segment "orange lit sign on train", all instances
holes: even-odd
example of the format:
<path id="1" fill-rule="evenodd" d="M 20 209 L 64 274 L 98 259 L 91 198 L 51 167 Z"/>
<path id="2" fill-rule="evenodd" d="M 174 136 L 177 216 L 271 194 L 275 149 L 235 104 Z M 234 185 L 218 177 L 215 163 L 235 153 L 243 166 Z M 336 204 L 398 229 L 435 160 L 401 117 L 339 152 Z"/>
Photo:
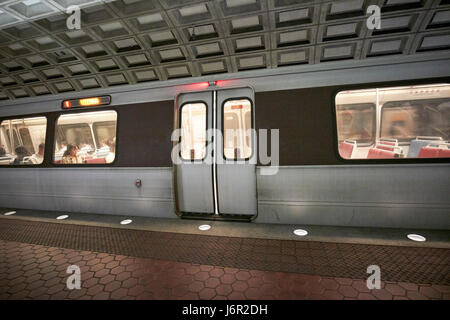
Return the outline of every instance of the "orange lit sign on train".
<path id="1" fill-rule="evenodd" d="M 88 98 L 84 99 L 80 99 L 80 105 L 83 106 L 95 106 L 100 104 L 101 102 L 99 98 Z"/>
<path id="2" fill-rule="evenodd" d="M 64 100 L 62 104 L 62 108 L 64 109 L 68 109 L 84 107 L 91 107 L 105 105 L 109 105 L 111 102 L 111 97 L 109 96 L 102 96 L 100 97 L 93 97 L 77 99 Z"/>

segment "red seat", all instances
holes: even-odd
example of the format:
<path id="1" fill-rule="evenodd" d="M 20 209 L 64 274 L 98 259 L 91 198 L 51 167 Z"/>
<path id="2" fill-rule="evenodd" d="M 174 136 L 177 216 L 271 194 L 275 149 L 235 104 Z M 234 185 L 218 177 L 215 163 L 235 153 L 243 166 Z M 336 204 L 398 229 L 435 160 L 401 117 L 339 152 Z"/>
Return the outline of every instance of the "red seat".
<path id="1" fill-rule="evenodd" d="M 450 157 L 450 149 L 444 149 L 433 147 L 422 147 L 420 150 L 418 157 L 421 158 L 443 158 Z"/>
<path id="2" fill-rule="evenodd" d="M 104 158 L 97 158 L 95 159 L 90 159 L 86 160 L 86 163 L 89 164 L 104 164 L 106 163 L 106 159 Z"/>
<path id="3" fill-rule="evenodd" d="M 61 164 L 61 160 L 55 160 L 54 163 L 57 164 Z"/>
<path id="4" fill-rule="evenodd" d="M 423 147 L 420 150 L 418 157 L 421 158 L 438 158 L 439 156 L 439 148 Z"/>
<path id="5" fill-rule="evenodd" d="M 450 149 L 441 149 L 440 153 L 440 157 L 444 158 L 444 157 L 446 158 L 450 157 Z"/>
<path id="6" fill-rule="evenodd" d="M 385 150 L 394 152 L 394 145 L 390 146 L 386 145 L 377 145 L 376 148 Z"/>
<path id="7" fill-rule="evenodd" d="M 339 152 L 342 158 L 349 159 L 351 159 L 354 148 L 356 144 L 354 143 L 349 143 L 345 141 L 342 141 L 339 145 Z"/>
<path id="8" fill-rule="evenodd" d="M 400 154 L 395 152 L 377 148 L 371 148 L 369 150 L 367 158 L 370 159 L 381 159 L 396 158 L 400 157 Z"/>
<path id="9" fill-rule="evenodd" d="M 398 144 L 398 142 L 397 141 L 393 141 L 385 140 L 381 139 L 380 141 L 379 139 L 379 143 L 383 144 L 384 145 L 397 146 Z"/>

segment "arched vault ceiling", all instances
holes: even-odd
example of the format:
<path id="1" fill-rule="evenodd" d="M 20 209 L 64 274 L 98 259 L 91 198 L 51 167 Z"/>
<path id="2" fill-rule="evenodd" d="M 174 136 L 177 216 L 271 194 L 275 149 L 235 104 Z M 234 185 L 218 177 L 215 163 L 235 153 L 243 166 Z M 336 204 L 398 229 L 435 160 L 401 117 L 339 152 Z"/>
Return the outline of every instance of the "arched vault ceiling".
<path id="1" fill-rule="evenodd" d="M 324 64 L 330 61 L 353 59 L 375 59 L 380 56 L 430 55 L 436 52 L 450 52 L 450 0 L 343 0 L 339 1 L 307 0 L 143 0 L 0 0 L 0 100 L 92 89 L 185 77 L 195 77 L 204 75 L 305 64 Z M 81 12 L 81 30 L 69 31 L 66 25 L 66 8 L 74 4 L 79 5 Z M 381 8 L 381 30 L 369 30 L 366 24 L 366 8 L 374 4 Z"/>

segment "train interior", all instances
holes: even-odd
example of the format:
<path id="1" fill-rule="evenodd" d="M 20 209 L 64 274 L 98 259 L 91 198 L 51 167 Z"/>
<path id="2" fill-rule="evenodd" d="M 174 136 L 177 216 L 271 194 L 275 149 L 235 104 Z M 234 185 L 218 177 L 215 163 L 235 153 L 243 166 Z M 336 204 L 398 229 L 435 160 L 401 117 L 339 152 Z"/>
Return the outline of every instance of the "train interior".
<path id="1" fill-rule="evenodd" d="M 9 120 L 1 122 L 0 143 L 0 164 L 7 165 L 14 163 L 25 164 L 39 164 L 43 161 L 43 157 L 36 158 L 32 156 L 39 153 L 39 145 L 45 143 L 46 125 L 46 118 L 35 117 L 37 118 L 17 119 Z"/>
<path id="2" fill-rule="evenodd" d="M 337 126 L 339 134 L 339 153 L 343 159 L 375 159 L 398 158 L 430 158 L 449 157 L 449 119 L 450 105 L 448 99 L 450 92 L 450 85 L 434 85 L 432 86 L 415 86 L 403 88 L 385 88 L 370 90 L 363 90 L 348 92 L 340 92 L 336 97 Z"/>
<path id="3" fill-rule="evenodd" d="M 67 144 L 72 144 L 80 146 L 79 155 L 83 163 L 110 163 L 114 161 L 115 134 L 116 130 L 117 114 L 113 111 L 100 111 L 89 115 L 77 114 L 63 115 L 58 119 L 54 157 L 54 163 L 59 164 L 67 148 Z M 4 165 L 17 164 L 40 164 L 43 160 L 43 152 L 39 155 L 39 150 L 45 142 L 46 128 L 46 117 L 36 118 L 30 118 L 6 120 L 1 123 L 1 130 L 0 143 L 2 150 L 1 152 L 0 163 Z M 39 161 L 34 158 L 39 157 Z"/>

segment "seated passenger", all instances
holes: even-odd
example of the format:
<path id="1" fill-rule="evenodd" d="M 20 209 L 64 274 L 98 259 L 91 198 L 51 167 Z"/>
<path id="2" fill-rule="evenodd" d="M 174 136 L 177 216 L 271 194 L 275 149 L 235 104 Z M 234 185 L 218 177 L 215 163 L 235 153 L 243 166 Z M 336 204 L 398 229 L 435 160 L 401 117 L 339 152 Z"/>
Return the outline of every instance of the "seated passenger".
<path id="1" fill-rule="evenodd" d="M 83 142 L 82 141 L 80 151 L 83 152 L 91 152 L 93 149 L 91 145 L 87 143 Z"/>
<path id="2" fill-rule="evenodd" d="M 2 147 L 0 147 L 0 157 L 5 157 L 6 155 L 6 150 Z"/>
<path id="3" fill-rule="evenodd" d="M 63 142 L 60 143 L 60 148 L 58 149 L 58 153 L 60 152 L 62 153 L 66 151 L 67 149 L 67 143 L 63 141 Z"/>
<path id="4" fill-rule="evenodd" d="M 116 146 L 115 136 L 114 138 L 107 141 L 106 142 L 106 143 L 109 148 L 109 152 L 106 157 L 105 159 L 106 163 L 111 163 L 114 161 L 115 157 L 115 144 Z"/>
<path id="5" fill-rule="evenodd" d="M 30 161 L 34 164 L 41 164 L 43 161 L 44 156 L 45 144 L 43 143 L 41 143 L 38 148 L 38 153 L 34 154 L 30 157 Z"/>
<path id="6" fill-rule="evenodd" d="M 64 164 L 79 164 L 83 163 L 82 159 L 78 154 L 78 146 L 70 144 L 67 145 L 67 150 L 64 152 L 61 163 L 62 162 Z"/>
<path id="7" fill-rule="evenodd" d="M 30 154 L 27 149 L 23 146 L 19 146 L 15 148 L 15 152 L 17 156 L 13 163 L 14 165 L 23 164 L 23 158 L 29 156 L 30 156 Z"/>

